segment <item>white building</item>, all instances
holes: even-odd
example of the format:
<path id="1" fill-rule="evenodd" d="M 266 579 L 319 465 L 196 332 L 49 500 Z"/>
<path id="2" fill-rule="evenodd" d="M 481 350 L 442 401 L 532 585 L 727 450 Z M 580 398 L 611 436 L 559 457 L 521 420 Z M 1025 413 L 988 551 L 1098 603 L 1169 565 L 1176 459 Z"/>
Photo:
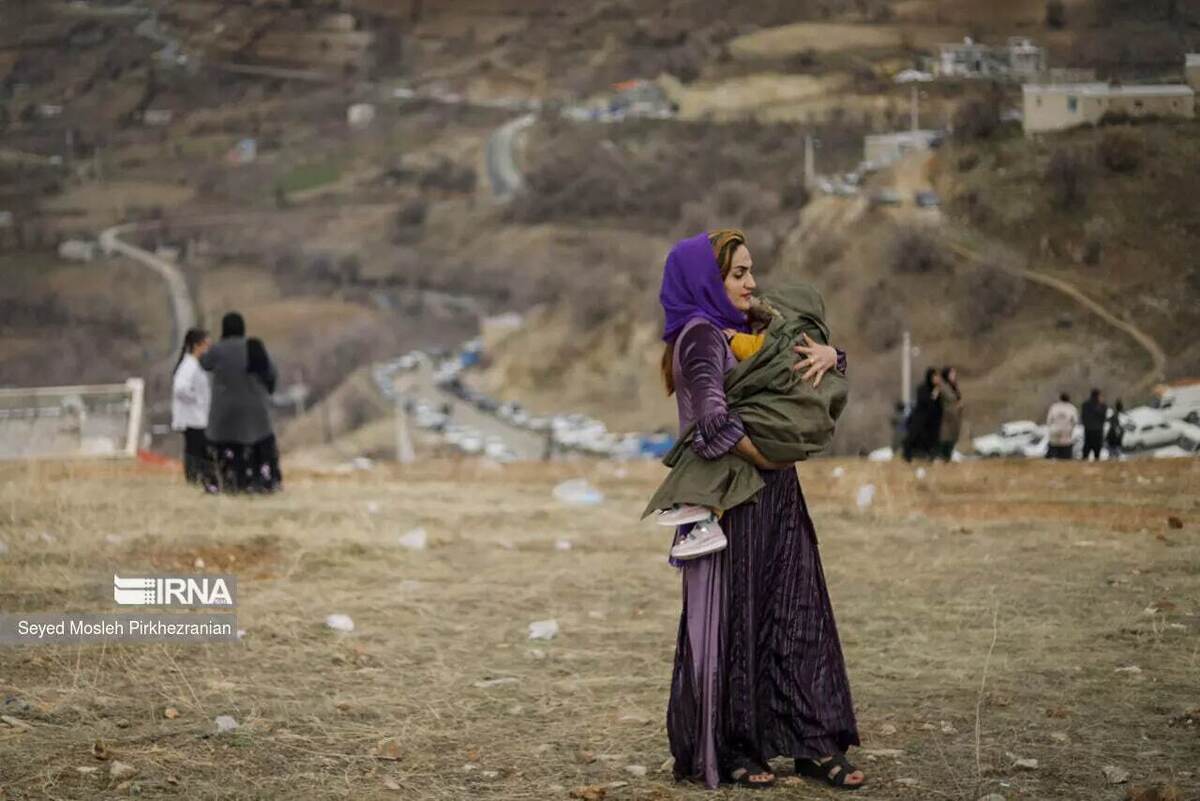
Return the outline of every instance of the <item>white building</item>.
<path id="1" fill-rule="evenodd" d="M 926 151 L 939 136 L 938 132 L 930 130 L 916 130 L 864 136 L 864 161 L 879 168 L 888 166 L 910 153 Z"/>
<path id="2" fill-rule="evenodd" d="M 1004 46 L 994 46 L 981 44 L 968 37 L 961 42 L 939 45 L 937 58 L 932 64 L 932 71 L 940 77 L 985 78 L 995 78 L 1019 80 L 1032 80 L 1046 71 L 1046 54 L 1044 49 L 1026 37 L 1010 37 Z"/>
<path id="3" fill-rule="evenodd" d="M 1193 118 L 1195 113 L 1195 91 L 1187 85 L 1111 85 L 1100 81 L 1080 84 L 1027 84 L 1023 86 L 1024 129 L 1026 134 L 1063 130 L 1081 125 L 1099 123 L 1106 114 L 1140 117 L 1146 116 Z"/>
<path id="4" fill-rule="evenodd" d="M 1200 91 L 1200 53 L 1195 53 L 1185 55 L 1185 67 L 1186 81 L 1194 91 Z"/>

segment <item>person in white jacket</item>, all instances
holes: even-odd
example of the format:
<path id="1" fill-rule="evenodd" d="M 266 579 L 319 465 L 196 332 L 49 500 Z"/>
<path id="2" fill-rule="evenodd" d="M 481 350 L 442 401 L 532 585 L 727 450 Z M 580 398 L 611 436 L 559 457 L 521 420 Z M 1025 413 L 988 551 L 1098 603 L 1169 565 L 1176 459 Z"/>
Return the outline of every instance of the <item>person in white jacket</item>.
<path id="1" fill-rule="evenodd" d="M 207 427 L 211 402 L 211 380 L 206 371 L 200 366 L 199 358 L 208 350 L 210 343 L 207 332 L 199 328 L 192 328 L 187 331 L 173 377 L 172 400 L 172 429 L 182 432 L 184 441 L 183 458 L 185 479 L 190 483 L 203 483 L 208 473 L 208 445 L 205 431 Z"/>

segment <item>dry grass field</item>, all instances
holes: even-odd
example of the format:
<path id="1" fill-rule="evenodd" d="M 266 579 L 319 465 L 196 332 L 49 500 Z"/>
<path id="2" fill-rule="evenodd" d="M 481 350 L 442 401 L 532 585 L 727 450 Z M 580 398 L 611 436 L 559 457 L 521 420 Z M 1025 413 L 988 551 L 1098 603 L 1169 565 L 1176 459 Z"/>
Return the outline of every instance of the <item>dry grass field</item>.
<path id="1" fill-rule="evenodd" d="M 20 725 L 0 723 L 0 799 L 184 798 L 189 799 L 547 799 L 579 797 L 640 800 L 744 797 L 745 790 L 714 795 L 670 781 L 663 717 L 679 603 L 678 577 L 664 561 L 665 536 L 635 519 L 662 468 L 587 462 L 499 467 L 467 461 L 339 476 L 291 472 L 285 494 L 261 498 L 204 497 L 183 487 L 172 469 L 115 465 L 11 464 L 0 473 L 0 608 L 5 611 L 112 610 L 107 594 L 112 572 L 208 570 L 238 575 L 238 623 L 247 633 L 238 645 L 45 647 L 0 650 L 0 711 Z M 922 479 L 904 465 L 817 461 L 799 467 L 816 522 L 865 742 L 856 757 L 871 778 L 857 799 L 975 799 L 992 792 L 1005 799 L 1120 800 L 1131 785 L 1173 784 L 1181 800 L 1200 795 L 1200 462 L 1146 461 L 1115 464 L 980 463 L 930 467 Z M 572 510 L 553 501 L 551 487 L 569 476 L 586 477 L 607 494 L 600 507 Z M 836 794 L 791 778 L 766 798 L 821 799 Z M 552 641 L 529 641 L 526 626 L 545 617 L 558 620 L 562 632 Z M 419 525 L 429 532 L 428 550 L 406 550 L 397 537 Z M 338 635 L 322 623 L 331 612 L 352 615 L 355 631 Z M 872 507 L 859 512 L 853 498 L 868 481 L 878 487 Z M 137 768 L 126 784 L 108 778 L 113 759 Z M 1107 784 L 1105 766 L 1130 772 L 1129 784 Z M 240 728 L 216 735 L 218 715 L 232 715 Z M 1037 769 L 1014 768 L 1016 758 L 1038 759 Z"/>

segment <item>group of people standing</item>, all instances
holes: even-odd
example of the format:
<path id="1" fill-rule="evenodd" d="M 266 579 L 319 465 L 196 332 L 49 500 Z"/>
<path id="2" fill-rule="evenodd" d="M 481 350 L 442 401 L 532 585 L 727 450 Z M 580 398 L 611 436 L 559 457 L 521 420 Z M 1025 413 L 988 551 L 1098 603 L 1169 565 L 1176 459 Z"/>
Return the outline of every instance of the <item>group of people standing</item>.
<path id="1" fill-rule="evenodd" d="M 963 415 L 963 397 L 958 385 L 956 369 L 950 365 L 939 370 L 933 367 L 927 369 L 924 381 L 918 389 L 916 403 L 906 416 L 903 403 L 897 406 L 897 442 L 905 460 L 910 462 L 915 458 L 951 460 L 957 442 L 961 434 Z"/>
<path id="2" fill-rule="evenodd" d="M 1120 419 L 1124 406 L 1119 399 L 1111 409 L 1106 405 L 1102 391 L 1094 387 L 1088 398 L 1077 411 L 1068 393 L 1062 393 L 1058 401 L 1050 406 L 1047 416 L 1048 445 L 1047 458 L 1069 460 L 1074 458 L 1075 427 L 1081 423 L 1083 428 L 1083 441 L 1082 460 L 1087 461 L 1091 456 L 1098 462 L 1101 458 L 1101 447 L 1107 447 L 1109 458 L 1116 459 L 1121 457 L 1124 431 Z"/>
<path id="3" fill-rule="evenodd" d="M 183 460 L 185 480 L 202 486 L 207 492 L 272 492 L 283 488 L 278 451 L 270 416 L 270 395 L 275 391 L 277 372 L 261 339 L 246 337 L 244 320 L 238 312 L 229 312 L 222 320 L 221 339 L 213 345 L 205 329 L 193 328 L 186 333 L 172 381 L 172 428 L 183 433 Z"/>

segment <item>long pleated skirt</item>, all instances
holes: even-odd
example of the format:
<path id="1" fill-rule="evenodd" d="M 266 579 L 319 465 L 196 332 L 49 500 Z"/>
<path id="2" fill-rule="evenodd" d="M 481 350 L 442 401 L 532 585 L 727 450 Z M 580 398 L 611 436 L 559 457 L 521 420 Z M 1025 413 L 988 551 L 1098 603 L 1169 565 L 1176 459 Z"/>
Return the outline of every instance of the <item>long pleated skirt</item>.
<path id="1" fill-rule="evenodd" d="M 842 752 L 859 741 L 848 679 L 813 529 L 795 469 L 762 472 L 766 485 L 755 500 L 725 512 L 720 521 L 730 543 L 724 551 L 683 564 L 683 601 L 666 723 L 677 779 L 699 781 L 713 789 L 748 759 L 760 765 L 775 757 L 813 758 Z"/>

